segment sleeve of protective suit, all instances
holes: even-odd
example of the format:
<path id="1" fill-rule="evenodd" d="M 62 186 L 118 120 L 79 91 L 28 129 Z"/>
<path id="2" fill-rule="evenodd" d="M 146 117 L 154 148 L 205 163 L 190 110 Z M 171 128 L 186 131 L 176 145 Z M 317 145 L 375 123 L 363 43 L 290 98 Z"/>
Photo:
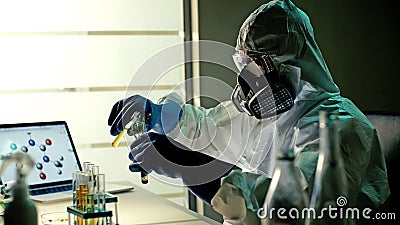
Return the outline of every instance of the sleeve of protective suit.
<path id="1" fill-rule="evenodd" d="M 181 105 L 182 113 L 178 126 L 168 134 L 169 137 L 182 144 L 192 150 L 197 151 L 231 164 L 237 165 L 238 162 L 251 139 L 249 137 L 257 121 L 243 113 L 238 112 L 234 106 L 230 101 L 223 102 L 215 107 L 208 109 L 201 107 L 196 107 L 192 105 L 183 103 L 181 98 L 175 93 L 169 95 L 165 98 L 176 102 Z"/>
<path id="2" fill-rule="evenodd" d="M 213 196 L 219 190 L 221 178 L 227 175 L 234 165 L 224 163 L 211 157 L 195 151 L 191 151 L 185 147 L 167 137 L 165 134 L 151 132 L 146 135 L 141 136 L 132 143 L 132 149 L 129 158 L 133 161 L 128 168 L 133 172 L 141 172 L 145 171 L 149 173 L 153 172 L 171 178 L 181 178 L 184 184 L 197 196 L 205 202 L 209 204 Z M 204 179 L 204 174 L 209 175 Z"/>
<path id="3" fill-rule="evenodd" d="M 340 124 L 339 132 L 342 140 L 341 143 L 342 150 L 344 151 L 344 158 L 345 168 L 348 178 L 350 188 L 349 192 L 354 201 L 358 207 L 376 207 L 384 203 L 390 192 L 389 190 L 387 177 L 386 166 L 377 133 L 373 126 L 359 110 L 355 107 L 351 101 L 347 100 L 342 102 L 342 104 L 345 108 L 354 110 L 349 110 L 349 114 L 353 118 L 342 119 L 343 124 Z"/>
<path id="4" fill-rule="evenodd" d="M 390 192 L 388 186 L 384 157 L 379 142 L 377 134 L 373 126 L 352 102 L 346 98 L 338 97 L 334 97 L 326 101 L 313 111 L 305 115 L 299 123 L 300 132 L 309 134 L 307 136 L 318 136 L 318 112 L 321 110 L 338 113 L 339 119 L 339 126 L 340 146 L 341 150 L 349 187 L 348 204 L 352 206 L 374 208 L 384 203 Z M 312 184 L 318 157 L 318 143 L 305 143 L 300 137 L 297 141 L 298 146 L 305 146 L 296 157 L 296 164 L 301 170 L 307 181 L 309 188 Z"/>

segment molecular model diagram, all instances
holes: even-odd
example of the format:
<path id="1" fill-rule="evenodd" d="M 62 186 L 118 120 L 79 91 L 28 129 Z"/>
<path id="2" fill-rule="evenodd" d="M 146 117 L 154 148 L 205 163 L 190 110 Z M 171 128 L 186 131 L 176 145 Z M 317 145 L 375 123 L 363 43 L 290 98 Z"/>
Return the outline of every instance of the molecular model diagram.
<path id="1" fill-rule="evenodd" d="M 49 147 L 53 144 L 51 139 L 50 138 L 46 138 L 44 142 L 44 144 L 37 145 L 35 141 L 31 136 L 31 132 L 26 133 L 29 137 L 27 144 L 28 145 L 23 145 L 19 148 L 22 152 L 27 153 L 30 151 L 39 151 L 43 152 L 42 162 L 36 162 L 35 166 L 38 171 L 39 169 L 39 178 L 43 180 L 47 178 L 46 174 L 42 171 L 45 165 L 52 165 L 57 169 L 57 173 L 58 175 L 62 175 L 62 169 L 63 165 L 62 162 L 65 158 L 61 155 L 57 160 L 52 160 L 46 153 Z M 17 144 L 13 143 L 10 144 L 10 149 L 14 151 L 19 149 L 18 148 Z"/>

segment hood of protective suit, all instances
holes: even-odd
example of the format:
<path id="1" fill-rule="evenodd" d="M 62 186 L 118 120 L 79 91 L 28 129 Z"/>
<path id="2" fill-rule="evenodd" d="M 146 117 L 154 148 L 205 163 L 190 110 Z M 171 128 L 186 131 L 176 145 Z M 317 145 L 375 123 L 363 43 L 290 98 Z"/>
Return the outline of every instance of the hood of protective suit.
<path id="1" fill-rule="evenodd" d="M 278 66 L 282 63 L 299 67 L 301 68 L 301 79 L 310 83 L 315 87 L 318 87 L 331 94 L 338 94 L 339 90 L 333 81 L 327 66 L 318 47 L 314 38 L 313 29 L 307 15 L 288 0 L 280 1 L 275 0 L 263 5 L 253 12 L 245 21 L 241 27 L 238 35 L 236 49 L 239 50 L 249 50 L 271 54 L 275 62 Z"/>
<path id="2" fill-rule="evenodd" d="M 254 154 L 261 154 L 253 165 L 260 165 L 257 169 L 268 175 L 272 174 L 274 167 L 274 152 L 281 149 L 287 149 L 296 148 L 292 144 L 298 141 L 286 137 L 291 137 L 295 135 L 295 130 L 303 116 L 313 111 L 325 110 L 318 105 L 324 101 L 336 96 L 340 97 L 340 93 L 339 89 L 333 80 L 320 50 L 314 38 L 313 29 L 308 16 L 302 10 L 298 8 L 289 0 L 275 0 L 262 5 L 248 16 L 240 28 L 237 40 L 236 50 L 245 50 L 265 53 L 271 56 L 278 69 L 279 76 L 281 80 L 285 80 L 285 83 L 291 85 L 295 95 L 294 106 L 288 111 L 283 113 L 274 118 L 272 124 L 268 121 L 262 121 L 265 133 L 260 133 L 260 139 L 271 139 L 269 147 L 263 147 L 268 150 L 259 153 L 255 152 Z M 295 137 L 298 139 L 303 139 L 303 133 Z M 305 136 L 307 140 L 311 139 L 309 136 Z"/>

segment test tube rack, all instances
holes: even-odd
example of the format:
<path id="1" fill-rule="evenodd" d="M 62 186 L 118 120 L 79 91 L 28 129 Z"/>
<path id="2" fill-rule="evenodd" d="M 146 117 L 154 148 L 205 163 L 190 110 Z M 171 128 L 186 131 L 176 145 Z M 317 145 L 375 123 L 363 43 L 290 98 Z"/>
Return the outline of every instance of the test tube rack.
<path id="1" fill-rule="evenodd" d="M 110 225 L 119 225 L 118 218 L 118 204 L 117 206 L 118 201 L 118 197 L 107 192 L 106 197 L 106 203 L 109 203 L 114 204 L 114 210 L 116 218 L 116 223 L 113 223 L 112 220 L 113 213 L 112 210 L 99 211 L 95 212 L 85 212 L 76 208 L 75 206 L 68 206 L 67 208 L 69 224 L 76 224 L 71 222 L 75 221 L 75 218 L 72 218 L 72 215 L 76 216 L 80 218 L 84 221 L 83 225 L 91 224 L 85 222 L 89 220 L 89 219 L 102 218 L 106 218 L 107 223 L 105 224 Z"/>

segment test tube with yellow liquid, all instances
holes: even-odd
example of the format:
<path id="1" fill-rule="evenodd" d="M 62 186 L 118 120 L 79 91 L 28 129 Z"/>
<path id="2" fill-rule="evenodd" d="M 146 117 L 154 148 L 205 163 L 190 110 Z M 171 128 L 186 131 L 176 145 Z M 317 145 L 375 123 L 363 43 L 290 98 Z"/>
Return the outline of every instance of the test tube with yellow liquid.
<path id="1" fill-rule="evenodd" d="M 114 147 L 118 147 L 118 146 L 125 134 L 127 134 L 136 138 L 137 138 L 144 134 L 145 132 L 145 121 L 144 117 L 141 116 L 139 112 L 135 112 L 132 116 L 132 118 L 130 122 L 125 126 L 124 130 L 119 133 L 112 143 L 113 148 Z M 148 183 L 148 175 L 145 171 L 141 171 L 141 181 L 144 185 Z"/>

